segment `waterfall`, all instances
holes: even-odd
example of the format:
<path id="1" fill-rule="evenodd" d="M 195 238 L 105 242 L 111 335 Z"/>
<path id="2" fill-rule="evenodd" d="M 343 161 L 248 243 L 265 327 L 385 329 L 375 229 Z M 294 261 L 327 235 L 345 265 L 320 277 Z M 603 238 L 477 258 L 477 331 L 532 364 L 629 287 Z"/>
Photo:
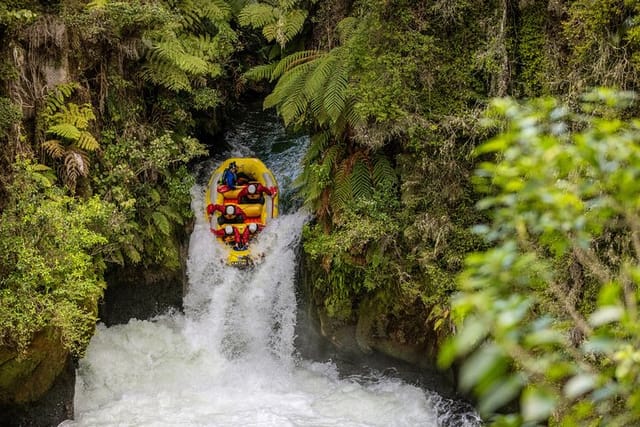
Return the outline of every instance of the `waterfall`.
<path id="1" fill-rule="evenodd" d="M 184 312 L 170 312 L 150 320 L 131 320 L 128 324 L 109 327 L 99 325 L 84 358 L 80 360 L 77 375 L 74 419 L 63 422 L 60 427 L 135 426 L 328 426 L 353 427 L 376 426 L 480 426 L 477 415 L 467 409 L 451 411 L 457 403 L 396 378 L 370 372 L 365 375 L 342 376 L 334 362 L 305 360 L 295 350 L 296 314 L 295 275 L 301 230 L 309 216 L 302 210 L 286 213 L 268 225 L 258 237 L 253 251 L 264 253 L 263 261 L 250 270 L 241 270 L 225 265 L 222 245 L 214 239 L 204 218 L 204 184 L 200 181 L 192 190 L 192 207 L 197 218 L 190 240 L 188 264 L 188 289 L 184 299 Z M 303 150 L 291 143 L 289 149 L 268 156 L 266 162 L 283 186 L 294 178 L 291 157 L 298 158 Z M 243 147 L 239 141 L 231 155 L 262 155 L 259 149 Z M 209 172 L 215 169 L 215 159 L 201 167 Z M 278 134 L 283 135 L 282 128 L 267 123 Z M 243 140 L 255 137 L 236 130 Z"/>

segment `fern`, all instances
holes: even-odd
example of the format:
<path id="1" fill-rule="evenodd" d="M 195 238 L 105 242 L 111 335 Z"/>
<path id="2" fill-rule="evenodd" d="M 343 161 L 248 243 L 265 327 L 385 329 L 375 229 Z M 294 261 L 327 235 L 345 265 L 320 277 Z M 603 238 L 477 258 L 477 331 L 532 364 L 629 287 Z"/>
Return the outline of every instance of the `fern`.
<path id="1" fill-rule="evenodd" d="M 370 172 L 367 163 L 362 159 L 357 159 L 354 165 L 350 178 L 352 192 L 354 199 L 369 197 L 373 190 L 373 185 Z"/>
<path id="2" fill-rule="evenodd" d="M 64 103 L 77 87 L 77 84 L 58 85 L 48 94 L 43 115 L 43 119 L 47 126 L 44 134 L 55 137 L 46 140 L 41 144 L 45 152 L 55 160 L 62 160 L 62 164 L 58 169 L 62 179 L 73 194 L 76 184 L 79 177 L 88 177 L 90 164 L 87 152 L 97 151 L 100 147 L 99 143 L 88 130 L 91 121 L 95 120 L 95 115 L 90 104 L 78 105 L 74 103 Z"/>
<path id="3" fill-rule="evenodd" d="M 393 185 L 397 184 L 397 177 L 396 173 L 388 159 L 384 155 L 379 155 L 375 157 L 373 166 L 372 175 L 373 181 L 375 186 Z"/>
<path id="4" fill-rule="evenodd" d="M 80 138 L 81 134 L 80 130 L 74 125 L 70 123 L 60 123 L 62 124 L 53 125 L 47 129 L 47 134 L 51 134 L 58 137 L 72 141 L 76 141 Z"/>
<path id="5" fill-rule="evenodd" d="M 275 62 L 270 64 L 266 64 L 257 66 L 250 69 L 244 73 L 244 77 L 250 80 L 258 81 L 261 80 L 271 79 L 271 75 L 272 76 L 277 64 Z"/>
<path id="6" fill-rule="evenodd" d="M 332 170 L 337 162 L 338 157 L 341 153 L 341 149 L 340 145 L 336 144 L 327 149 L 323 158 L 322 164 L 330 170 Z"/>
<path id="7" fill-rule="evenodd" d="M 79 148 L 85 151 L 91 152 L 96 151 L 100 148 L 98 141 L 94 138 L 92 134 L 86 131 L 81 131 L 80 137 L 77 139 L 76 144 Z"/>
<path id="8" fill-rule="evenodd" d="M 338 212 L 344 209 L 352 198 L 351 177 L 347 166 L 347 162 L 343 162 L 337 169 L 333 185 L 333 191 L 331 197 L 333 208 Z"/>
<path id="9" fill-rule="evenodd" d="M 304 51 L 299 51 L 282 58 L 275 67 L 270 80 L 274 80 L 281 77 L 283 74 L 292 70 L 299 65 L 313 61 L 325 55 L 326 54 L 318 50 L 302 50 Z"/>
<path id="10" fill-rule="evenodd" d="M 168 219 L 161 211 L 156 211 L 152 213 L 151 217 L 155 225 L 160 232 L 166 236 L 169 236 L 171 233 L 171 225 Z"/>
<path id="11" fill-rule="evenodd" d="M 276 41 L 282 48 L 297 35 L 301 31 L 307 16 L 306 11 L 298 10 L 294 10 L 286 14 L 278 16 L 276 20 L 263 26 L 263 34 L 267 41 Z"/>
<path id="12" fill-rule="evenodd" d="M 347 98 L 348 78 L 348 74 L 346 66 L 342 63 L 338 63 L 325 90 L 323 105 L 329 116 L 333 122 L 337 121 L 339 116 L 343 113 Z"/>
<path id="13" fill-rule="evenodd" d="M 299 87 L 300 80 L 306 78 L 305 74 L 309 67 L 309 63 L 305 63 L 295 68 L 281 77 L 270 95 L 266 96 L 263 104 L 265 108 L 269 108 L 285 102 L 287 98 L 294 95 L 294 90 Z"/>
<path id="14" fill-rule="evenodd" d="M 62 158 L 64 155 L 66 150 L 61 141 L 53 139 L 54 140 L 47 140 L 42 144 L 45 152 L 53 158 L 56 159 Z"/>
<path id="15" fill-rule="evenodd" d="M 340 36 L 340 43 L 344 45 L 348 40 L 352 38 L 358 28 L 360 21 L 357 17 L 346 17 L 337 24 L 336 29 Z"/>
<path id="16" fill-rule="evenodd" d="M 57 85 L 48 93 L 45 102 L 45 115 L 51 116 L 64 107 L 66 100 L 72 95 L 74 91 L 80 87 L 78 83 L 74 82 L 69 83 L 65 83 Z"/>
<path id="17" fill-rule="evenodd" d="M 249 26 L 254 29 L 258 29 L 275 22 L 278 17 L 276 14 L 276 9 L 269 5 L 262 3 L 255 3 L 245 6 L 238 15 L 238 20 L 241 26 Z"/>
<path id="18" fill-rule="evenodd" d="M 162 205 L 157 207 L 157 210 L 163 213 L 166 217 L 179 224 L 184 224 L 184 219 L 180 213 L 172 208 L 172 207 L 166 205 Z"/>
<path id="19" fill-rule="evenodd" d="M 305 167 L 309 165 L 321 156 L 321 155 L 328 145 L 331 140 L 331 133 L 327 130 L 320 132 L 315 134 L 311 136 L 310 140 L 310 144 L 305 154 L 304 161 Z"/>
<path id="20" fill-rule="evenodd" d="M 66 153 L 64 160 L 64 167 L 63 180 L 72 193 L 76 191 L 75 190 L 78 178 L 88 176 L 89 162 L 85 153 L 70 148 Z"/>

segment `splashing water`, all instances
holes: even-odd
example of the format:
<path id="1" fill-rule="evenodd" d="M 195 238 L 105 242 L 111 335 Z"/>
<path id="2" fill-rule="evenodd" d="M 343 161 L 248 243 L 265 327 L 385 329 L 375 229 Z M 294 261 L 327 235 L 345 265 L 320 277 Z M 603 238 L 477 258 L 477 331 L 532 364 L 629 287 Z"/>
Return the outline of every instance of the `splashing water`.
<path id="1" fill-rule="evenodd" d="M 64 421 L 60 427 L 135 426 L 310 426 L 325 427 L 480 425 L 473 413 L 451 414 L 447 408 L 450 402 L 436 394 L 383 375 L 341 378 L 335 363 L 307 361 L 295 354 L 296 300 L 295 294 L 296 250 L 307 215 L 303 211 L 282 215 L 265 228 L 255 243 L 255 250 L 266 253 L 263 261 L 251 270 L 243 271 L 225 265 L 222 245 L 215 240 L 204 217 L 203 200 L 204 186 L 201 182 L 192 189 L 192 206 L 197 218 L 190 242 L 188 265 L 189 288 L 184 300 L 184 313 L 168 313 L 148 321 L 132 320 L 127 324 L 109 327 L 99 326 L 83 359 L 79 363 L 75 400 L 75 420 Z"/>

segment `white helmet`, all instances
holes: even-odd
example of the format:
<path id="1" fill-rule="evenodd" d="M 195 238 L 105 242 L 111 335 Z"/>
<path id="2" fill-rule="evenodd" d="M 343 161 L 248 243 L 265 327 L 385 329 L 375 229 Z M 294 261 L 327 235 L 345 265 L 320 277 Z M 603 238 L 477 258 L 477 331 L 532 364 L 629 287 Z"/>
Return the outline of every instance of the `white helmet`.
<path id="1" fill-rule="evenodd" d="M 226 225 L 224 231 L 225 229 L 225 234 L 229 235 L 233 234 L 233 230 L 232 226 L 228 225 Z"/>
<path id="2" fill-rule="evenodd" d="M 227 215 L 231 215 L 235 214 L 235 207 L 231 205 L 227 205 L 229 206 L 226 206 L 225 211 Z"/>
<path id="3" fill-rule="evenodd" d="M 250 223 L 248 227 L 249 227 L 249 231 L 252 233 L 255 233 L 257 231 L 258 227 L 256 223 Z"/>
<path id="4" fill-rule="evenodd" d="M 251 183 L 248 187 L 248 192 L 251 194 L 255 194 L 257 189 L 256 185 L 252 184 Z"/>

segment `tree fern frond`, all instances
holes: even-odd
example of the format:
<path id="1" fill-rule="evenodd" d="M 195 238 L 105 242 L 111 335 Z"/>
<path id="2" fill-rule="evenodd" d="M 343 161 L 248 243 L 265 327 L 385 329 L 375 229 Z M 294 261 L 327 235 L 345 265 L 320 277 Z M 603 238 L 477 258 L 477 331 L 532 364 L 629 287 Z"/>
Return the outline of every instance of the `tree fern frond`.
<path id="1" fill-rule="evenodd" d="M 310 173 L 307 177 L 306 181 L 306 185 L 304 187 L 304 205 L 311 210 L 314 211 L 318 208 L 320 199 L 323 193 L 325 186 L 319 176 L 315 173 Z"/>
<path id="2" fill-rule="evenodd" d="M 181 70 L 193 74 L 205 74 L 208 68 L 208 64 L 205 60 L 198 56 L 193 55 L 186 52 L 182 43 L 175 41 L 171 41 L 169 42 L 159 42 L 154 45 L 152 49 L 152 58 L 158 57 L 170 64 L 174 64 Z"/>
<path id="3" fill-rule="evenodd" d="M 278 26 L 278 30 L 275 39 L 283 47 L 288 43 L 298 34 L 301 32 L 308 14 L 306 10 L 294 9 L 282 17 L 279 21 L 282 24 Z"/>
<path id="4" fill-rule="evenodd" d="M 350 178 L 352 194 L 354 198 L 369 197 L 373 189 L 373 185 L 369 168 L 365 161 L 358 159 L 354 164 Z"/>
<path id="5" fill-rule="evenodd" d="M 299 0 L 279 0 L 278 2 L 281 9 L 286 11 L 291 9 L 295 6 L 298 1 Z"/>
<path id="6" fill-rule="evenodd" d="M 42 145 L 46 153 L 50 155 L 52 158 L 57 159 L 62 158 L 66 150 L 64 146 L 60 140 L 52 139 L 44 142 Z"/>
<path id="7" fill-rule="evenodd" d="M 223 0 L 204 0 L 198 2 L 199 9 L 201 17 L 207 18 L 213 22 L 226 22 L 230 19 L 231 15 L 231 7 L 228 3 Z"/>
<path id="8" fill-rule="evenodd" d="M 159 231 L 166 236 L 169 236 L 171 233 L 171 225 L 167 217 L 161 212 L 156 210 L 151 215 L 153 222 Z"/>
<path id="9" fill-rule="evenodd" d="M 69 103 L 60 107 L 59 111 L 55 113 L 51 118 L 59 123 L 66 123 L 71 124 L 80 129 L 85 129 L 89 126 L 89 122 L 96 118 L 92 108 L 90 104 L 84 104 L 80 106 L 73 103 Z"/>
<path id="10" fill-rule="evenodd" d="M 343 63 L 338 62 L 325 91 L 323 102 L 324 107 L 332 121 L 335 122 L 343 111 L 347 97 L 348 79 L 347 68 Z"/>
<path id="11" fill-rule="evenodd" d="M 315 134 L 310 137 L 310 144 L 308 148 L 304 157 L 304 164 L 309 165 L 321 156 L 323 152 L 329 144 L 331 140 L 331 133 L 328 129 Z"/>
<path id="12" fill-rule="evenodd" d="M 129 244 L 124 244 L 123 247 L 127 258 L 135 264 L 139 263 L 142 259 L 142 257 L 140 253 L 133 245 Z"/>
<path id="13" fill-rule="evenodd" d="M 181 91 L 179 90 L 191 91 L 191 84 L 186 74 L 181 70 L 162 63 L 151 63 L 141 69 L 140 75 L 142 79 L 159 85 L 176 92 Z"/>
<path id="14" fill-rule="evenodd" d="M 53 115 L 62 108 L 65 104 L 66 99 L 68 99 L 79 86 L 79 84 L 75 82 L 65 83 L 56 85 L 47 95 L 45 103 L 45 110 L 48 115 Z"/>
<path id="15" fill-rule="evenodd" d="M 309 99 L 322 99 L 323 95 L 322 91 L 327 84 L 329 79 L 332 74 L 337 58 L 335 55 L 326 55 L 314 61 L 316 62 L 315 66 L 306 80 L 304 90 L 305 93 Z"/>
<path id="16" fill-rule="evenodd" d="M 323 166 L 329 168 L 329 170 L 333 170 L 334 167 L 341 151 L 340 145 L 334 144 L 326 150 L 323 159 Z"/>
<path id="17" fill-rule="evenodd" d="M 256 81 L 268 79 L 272 79 L 273 72 L 276 67 L 277 63 L 269 63 L 271 64 L 266 64 L 253 67 L 244 73 L 245 78 Z"/>
<path id="18" fill-rule="evenodd" d="M 332 198 L 332 204 L 337 212 L 344 209 L 352 198 L 351 177 L 348 169 L 347 162 L 342 162 L 342 164 L 337 168 L 333 185 Z"/>
<path id="19" fill-rule="evenodd" d="M 273 23 L 278 19 L 275 8 L 265 3 L 254 3 L 246 6 L 241 10 L 238 16 L 238 20 L 241 26 L 250 26 L 254 29 L 262 28 L 266 25 Z"/>
<path id="20" fill-rule="evenodd" d="M 360 22 L 359 18 L 353 17 L 346 17 L 339 22 L 336 27 L 337 32 L 338 32 L 341 45 L 344 45 L 355 33 L 357 29 Z"/>
<path id="21" fill-rule="evenodd" d="M 386 184 L 395 185 L 397 182 L 397 176 L 395 171 L 388 159 L 383 155 L 377 155 L 374 160 L 372 174 L 373 181 L 374 185 L 379 186 Z"/>
<path id="22" fill-rule="evenodd" d="M 53 135 L 62 138 L 73 141 L 77 141 L 81 134 L 80 130 L 72 124 L 68 123 L 61 123 L 49 127 L 47 130 L 47 134 Z"/>
<path id="23" fill-rule="evenodd" d="M 184 219 L 180 213 L 169 206 L 165 205 L 161 205 L 157 207 L 157 210 L 161 212 L 169 219 L 179 224 L 183 224 L 184 223 Z"/>
<path id="24" fill-rule="evenodd" d="M 88 152 L 92 152 L 97 150 L 101 147 L 98 142 L 91 133 L 85 131 L 81 131 L 80 137 L 76 140 L 76 145 L 81 149 Z"/>
<path id="25" fill-rule="evenodd" d="M 88 160 L 84 154 L 76 150 L 68 150 L 65 156 L 62 176 L 63 180 L 71 192 L 75 192 L 76 184 L 79 177 L 84 177 L 88 175 L 88 171 L 89 165 Z"/>
<path id="26" fill-rule="evenodd" d="M 359 126 L 365 122 L 366 118 L 359 110 L 355 108 L 355 99 L 348 99 L 344 109 L 343 115 L 345 121 L 350 127 L 355 128 Z"/>
<path id="27" fill-rule="evenodd" d="M 295 90 L 304 87 L 300 83 L 301 80 L 303 82 L 310 64 L 308 63 L 304 63 L 293 69 L 281 77 L 275 87 L 271 94 L 268 95 L 263 102 L 264 108 L 270 108 L 284 102 Z"/>
<path id="28" fill-rule="evenodd" d="M 285 101 L 279 105 L 278 110 L 280 113 L 286 126 L 296 122 L 303 118 L 309 101 L 303 92 L 304 80 L 303 75 L 298 79 L 292 83 L 291 90 L 291 95 L 287 97 Z"/>
<path id="29" fill-rule="evenodd" d="M 304 50 L 302 51 L 295 52 L 281 59 L 274 69 L 270 80 L 273 80 L 279 78 L 284 74 L 303 64 L 311 62 L 325 55 L 324 52 L 317 50 Z"/>

